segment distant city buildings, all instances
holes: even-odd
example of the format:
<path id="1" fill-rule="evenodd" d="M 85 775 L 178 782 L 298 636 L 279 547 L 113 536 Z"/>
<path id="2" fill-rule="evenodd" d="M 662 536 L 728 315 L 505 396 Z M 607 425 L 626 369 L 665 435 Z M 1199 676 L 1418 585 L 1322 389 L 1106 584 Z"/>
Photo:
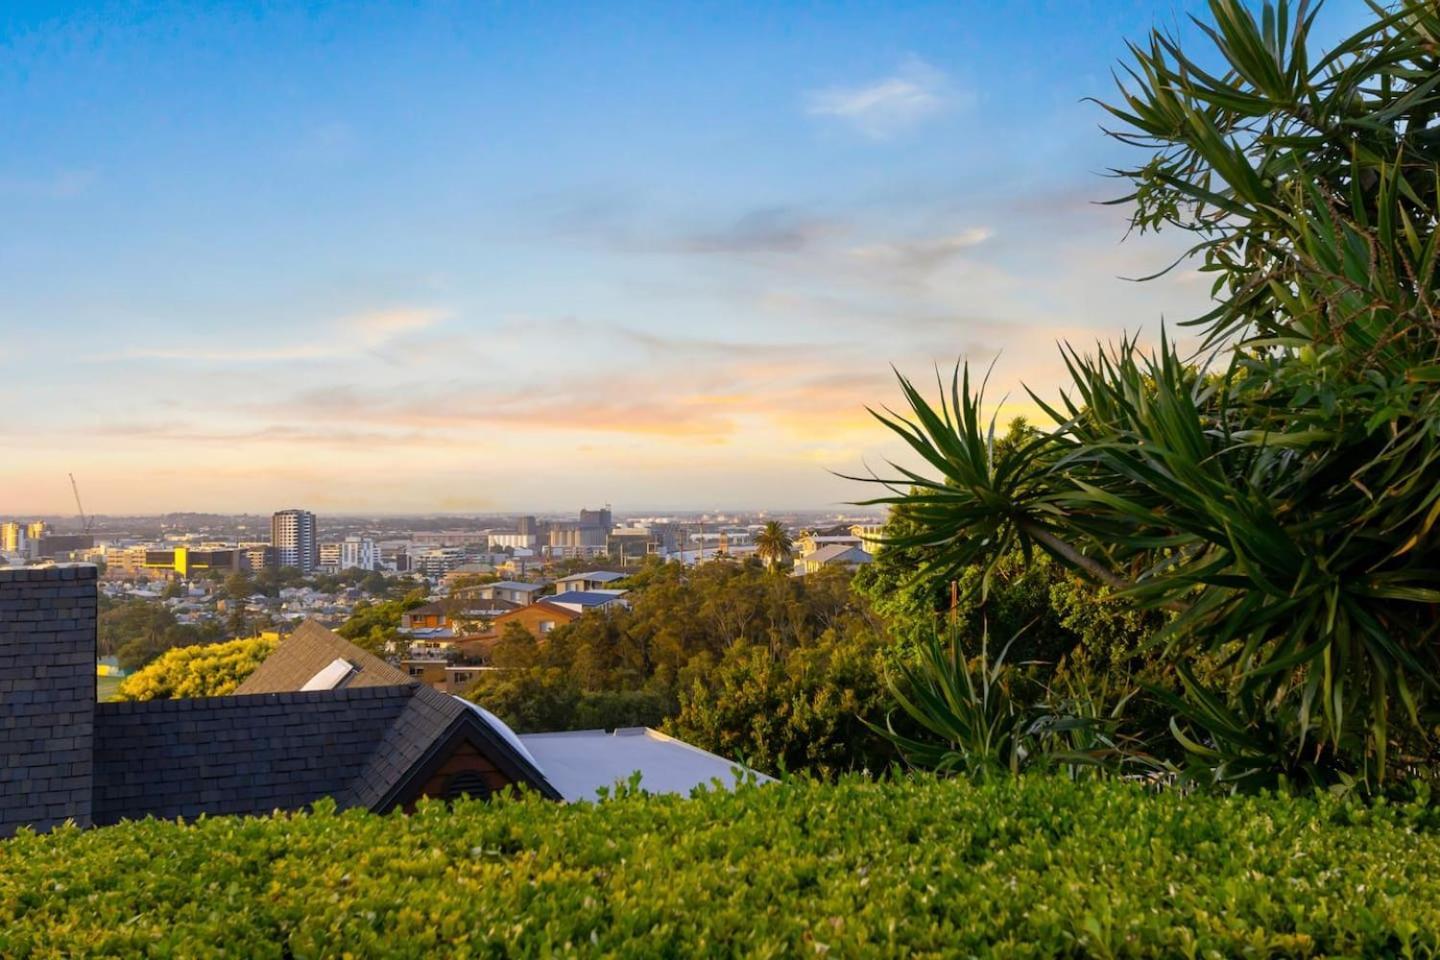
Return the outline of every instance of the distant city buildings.
<path id="1" fill-rule="evenodd" d="M 339 565 L 342 570 L 357 569 L 372 571 L 379 569 L 381 565 L 380 553 L 374 540 L 359 536 L 347 536 L 340 545 L 340 554 Z"/>
<path id="2" fill-rule="evenodd" d="M 295 567 L 308 576 L 320 563 L 315 514 L 299 509 L 287 509 L 272 514 L 271 545 L 275 548 L 275 562 L 282 567 Z"/>
<path id="3" fill-rule="evenodd" d="M 528 533 L 514 532 L 488 533 L 488 545 L 491 550 L 507 548 L 514 550 L 532 550 L 538 545 L 538 535 L 532 532 Z"/>
<path id="4" fill-rule="evenodd" d="M 678 524 L 665 522 L 647 522 L 612 527 L 607 539 L 607 552 L 623 566 L 637 565 L 650 556 L 665 555 L 678 550 L 681 545 L 683 533 Z"/>
<path id="5" fill-rule="evenodd" d="M 581 509 L 578 521 L 554 521 L 549 524 L 547 550 L 550 556 L 558 559 L 600 556 L 608 551 L 610 534 L 612 527 L 612 512 L 608 506 L 597 510 Z"/>
<path id="6" fill-rule="evenodd" d="M 19 522 L 11 521 L 0 524 L 0 551 L 16 554 L 26 554 L 28 550 L 28 542 L 29 538 L 26 525 Z"/>

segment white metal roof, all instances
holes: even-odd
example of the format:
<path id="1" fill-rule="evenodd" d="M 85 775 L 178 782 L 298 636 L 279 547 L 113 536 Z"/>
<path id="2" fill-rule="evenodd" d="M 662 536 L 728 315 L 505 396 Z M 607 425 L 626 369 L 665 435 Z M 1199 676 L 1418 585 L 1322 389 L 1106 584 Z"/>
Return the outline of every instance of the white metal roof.
<path id="1" fill-rule="evenodd" d="M 601 730 L 521 735 L 519 739 L 549 781 L 567 801 L 595 800 L 599 789 L 626 781 L 636 770 L 641 773 L 640 787 L 653 793 L 689 794 L 697 785 L 713 786 L 715 779 L 724 787 L 734 786 L 737 771 L 748 772 L 737 764 L 649 728 L 621 728 L 611 733 Z M 770 782 L 772 778 L 756 773 L 758 782 Z"/>

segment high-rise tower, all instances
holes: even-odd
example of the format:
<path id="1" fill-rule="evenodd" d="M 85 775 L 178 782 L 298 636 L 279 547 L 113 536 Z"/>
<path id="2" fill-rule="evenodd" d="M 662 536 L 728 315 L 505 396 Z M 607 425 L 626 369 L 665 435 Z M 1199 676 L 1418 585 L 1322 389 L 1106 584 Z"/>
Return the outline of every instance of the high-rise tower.
<path id="1" fill-rule="evenodd" d="M 272 517 L 271 545 L 275 548 L 276 561 L 279 566 L 297 567 L 307 575 L 313 572 L 319 561 L 319 549 L 316 531 L 316 519 L 314 513 L 298 509 L 287 509 L 275 513 Z"/>

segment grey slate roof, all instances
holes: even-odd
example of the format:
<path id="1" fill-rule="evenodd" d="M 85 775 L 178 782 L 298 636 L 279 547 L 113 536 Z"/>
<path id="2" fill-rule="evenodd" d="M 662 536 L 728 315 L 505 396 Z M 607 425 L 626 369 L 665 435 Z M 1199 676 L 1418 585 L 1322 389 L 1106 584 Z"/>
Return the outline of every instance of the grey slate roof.
<path id="1" fill-rule="evenodd" d="M 345 685 L 346 689 L 371 686 L 392 686 L 413 683 L 409 675 L 359 648 L 314 621 L 307 620 L 279 645 L 276 649 L 234 692 L 238 695 L 297 691 L 317 673 L 337 659 L 346 659 L 359 670 Z"/>
<path id="2" fill-rule="evenodd" d="M 405 708 L 391 725 L 366 765 L 356 778 L 354 797 L 357 803 L 373 809 L 380 805 L 424 756 L 468 710 L 466 704 L 457 698 L 441 694 L 427 686 L 417 686 Z"/>
<path id="3" fill-rule="evenodd" d="M 354 785 L 419 688 L 409 683 L 402 686 L 367 686 L 333 690 L 96 705 L 93 816 L 97 826 L 150 815 L 168 818 L 206 814 L 264 814 L 276 809 L 297 809 L 329 795 L 343 806 L 356 805 Z"/>

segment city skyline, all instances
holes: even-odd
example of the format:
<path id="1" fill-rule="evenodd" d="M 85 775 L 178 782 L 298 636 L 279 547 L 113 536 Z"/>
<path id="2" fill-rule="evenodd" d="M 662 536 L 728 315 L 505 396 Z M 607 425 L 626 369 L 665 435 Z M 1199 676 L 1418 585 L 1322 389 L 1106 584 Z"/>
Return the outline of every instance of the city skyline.
<path id="1" fill-rule="evenodd" d="M 1083 96 L 1109 97 L 1122 38 L 1182 18 L 1196 3 L 1095 2 L 1074 4 L 840 6 L 823 14 L 792 6 L 493 9 L 461 4 L 200 4 L 87 15 L 84 5 L 19 3 L 0 16 L 0 258 L 0 440 L 14 453 L 0 461 L 0 511 L 53 515 L 71 510 L 67 472 L 80 478 L 91 512 L 112 515 L 193 510 L 265 512 L 275 503 L 300 502 L 321 513 L 470 513 L 562 508 L 600 490 L 621 509 L 818 508 L 865 498 L 869 491 L 832 473 L 860 473 L 901 451 L 863 409 L 899 401 L 889 364 L 921 381 L 960 358 L 995 369 L 991 396 L 1023 396 L 1021 380 L 1047 394 L 1062 377 L 1056 341 L 1088 346 L 1122 328 L 1148 335 L 1202 311 L 1209 284 L 1191 269 L 1142 286 L 1117 280 L 1167 264 L 1181 238 L 1122 239 L 1124 211 L 1092 204 L 1120 191 L 1100 174 L 1126 155 L 1096 129 L 1104 115 Z M 1338 5 L 1323 14 L 1321 34 L 1341 34 L 1360 11 Z"/>

